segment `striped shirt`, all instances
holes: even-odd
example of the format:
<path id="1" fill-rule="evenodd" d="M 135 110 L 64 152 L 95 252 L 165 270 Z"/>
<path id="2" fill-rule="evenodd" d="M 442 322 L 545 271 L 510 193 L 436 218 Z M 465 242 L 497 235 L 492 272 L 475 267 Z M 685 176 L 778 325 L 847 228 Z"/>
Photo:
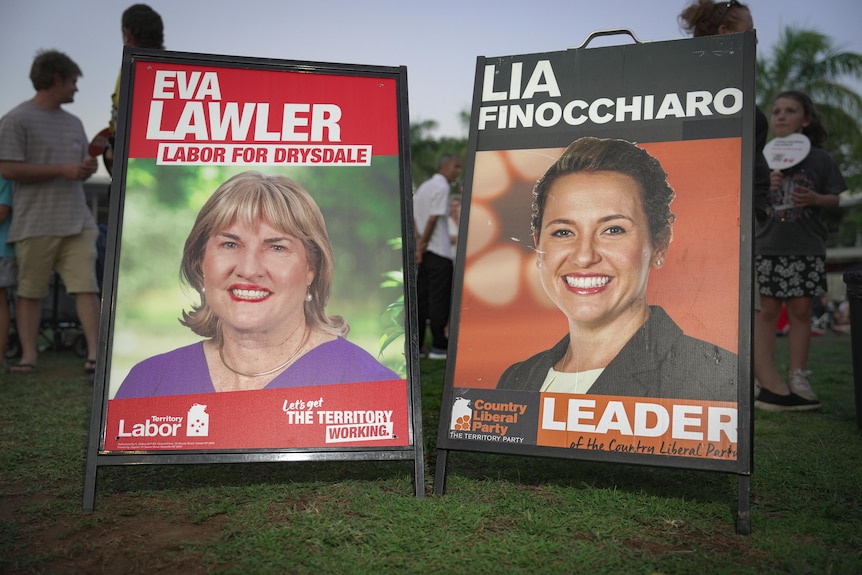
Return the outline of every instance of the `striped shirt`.
<path id="1" fill-rule="evenodd" d="M 19 105 L 0 119 L 0 161 L 18 161 L 33 164 L 81 163 L 87 155 L 88 143 L 82 123 L 77 117 L 61 109 L 49 110 L 27 101 Z M 87 204 L 82 181 L 61 178 L 35 182 L 15 182 L 12 225 L 9 230 L 7 241 L 12 242 L 32 237 L 43 236 L 63 237 L 77 235 L 87 228 L 97 228 L 96 223 Z"/>

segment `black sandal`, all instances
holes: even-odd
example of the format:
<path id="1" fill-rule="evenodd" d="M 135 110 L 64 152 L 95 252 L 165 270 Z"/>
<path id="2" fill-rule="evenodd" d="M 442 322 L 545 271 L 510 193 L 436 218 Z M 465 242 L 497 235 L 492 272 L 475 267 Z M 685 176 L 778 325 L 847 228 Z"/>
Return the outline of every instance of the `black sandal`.
<path id="1" fill-rule="evenodd" d="M 87 359 L 84 365 L 84 370 L 85 374 L 94 374 L 96 369 L 96 360 L 92 359 Z"/>

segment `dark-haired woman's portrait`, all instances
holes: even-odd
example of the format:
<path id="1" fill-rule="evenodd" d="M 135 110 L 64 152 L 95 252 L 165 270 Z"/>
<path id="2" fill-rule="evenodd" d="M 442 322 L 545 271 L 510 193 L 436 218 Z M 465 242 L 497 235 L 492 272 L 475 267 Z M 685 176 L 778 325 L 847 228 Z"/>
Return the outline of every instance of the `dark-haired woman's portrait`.
<path id="1" fill-rule="evenodd" d="M 477 159 L 470 218 L 459 349 L 495 339 L 483 361 L 495 361 L 496 373 L 480 375 L 479 359 L 468 357 L 455 376 L 460 385 L 509 390 L 735 402 L 738 386 L 736 345 L 738 278 L 739 145 L 729 142 L 672 142 L 643 146 L 620 139 L 583 137 L 561 150 L 490 152 Z M 698 176 L 691 169 L 706 150 L 721 161 Z M 735 181 L 727 175 L 710 182 L 708 174 L 717 168 L 731 174 L 736 165 Z M 506 285 L 509 293 L 485 295 L 491 285 Z M 499 230 L 495 238 L 481 223 L 491 221 Z"/>

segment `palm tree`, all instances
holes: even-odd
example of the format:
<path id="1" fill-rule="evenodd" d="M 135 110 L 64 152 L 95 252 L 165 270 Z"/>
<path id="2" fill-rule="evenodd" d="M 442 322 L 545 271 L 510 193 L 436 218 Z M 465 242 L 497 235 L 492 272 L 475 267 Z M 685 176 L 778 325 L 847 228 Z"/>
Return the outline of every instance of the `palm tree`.
<path id="1" fill-rule="evenodd" d="M 758 58 L 756 66 L 756 85 L 758 106 L 768 114 L 774 95 L 781 91 L 790 89 L 803 91 L 809 94 L 822 114 L 824 123 L 830 134 L 826 147 L 839 163 L 846 178 L 862 178 L 862 97 L 844 82 L 851 79 L 862 80 L 862 55 L 851 52 L 840 51 L 829 37 L 817 31 L 787 27 L 780 35 L 771 55 Z"/>

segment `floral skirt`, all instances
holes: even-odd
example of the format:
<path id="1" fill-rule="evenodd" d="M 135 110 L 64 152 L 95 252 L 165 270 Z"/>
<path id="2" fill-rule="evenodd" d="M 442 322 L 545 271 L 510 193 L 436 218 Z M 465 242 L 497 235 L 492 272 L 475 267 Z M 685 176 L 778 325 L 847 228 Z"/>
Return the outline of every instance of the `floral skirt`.
<path id="1" fill-rule="evenodd" d="M 755 265 L 754 269 L 760 295 L 780 298 L 805 297 L 817 297 L 827 292 L 825 257 L 821 256 L 775 256 L 755 255 Z"/>

